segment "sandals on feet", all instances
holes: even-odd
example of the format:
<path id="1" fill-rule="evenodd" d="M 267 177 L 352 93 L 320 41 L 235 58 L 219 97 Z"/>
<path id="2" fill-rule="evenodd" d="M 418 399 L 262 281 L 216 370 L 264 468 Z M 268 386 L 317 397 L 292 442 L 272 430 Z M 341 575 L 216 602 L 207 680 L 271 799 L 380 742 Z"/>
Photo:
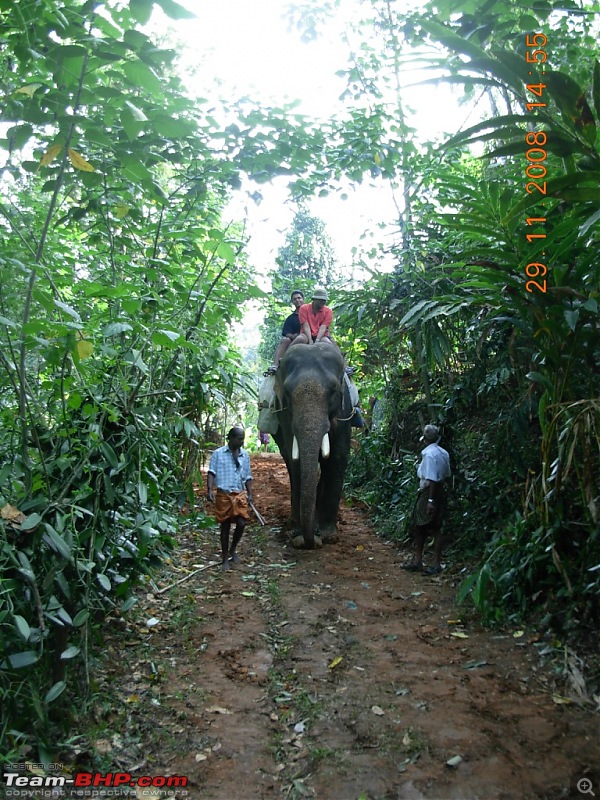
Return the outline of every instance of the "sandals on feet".
<path id="1" fill-rule="evenodd" d="M 272 365 L 262 374 L 266 377 L 268 377 L 274 375 L 275 375 L 278 369 L 278 366 Z"/>

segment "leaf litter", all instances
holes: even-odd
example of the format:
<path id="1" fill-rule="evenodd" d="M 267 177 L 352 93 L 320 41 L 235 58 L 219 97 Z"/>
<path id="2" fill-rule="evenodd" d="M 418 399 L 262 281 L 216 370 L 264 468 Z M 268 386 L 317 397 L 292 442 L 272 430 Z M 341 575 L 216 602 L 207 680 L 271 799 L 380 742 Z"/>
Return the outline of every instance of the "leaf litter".
<path id="1" fill-rule="evenodd" d="M 494 796 L 499 785 L 508 797 L 560 795 L 574 775 L 593 770 L 598 752 L 588 733 L 598 721 L 593 717 L 594 693 L 585 685 L 585 664 L 567 650 L 557 679 L 558 649 L 541 639 L 534 641 L 482 631 L 462 608 L 462 621 L 451 614 L 462 564 L 449 565 L 439 582 L 424 582 L 422 575 L 405 573 L 400 567 L 410 553 L 378 538 L 360 509 L 341 509 L 339 541 L 312 552 L 291 550 L 280 528 L 289 511 L 285 467 L 277 456 L 254 456 L 255 498 L 272 529 L 249 526 L 240 546 L 241 566 L 226 573 L 207 569 L 174 586 L 186 567 L 213 562 L 218 551 L 218 530 L 185 533 L 158 583 L 170 589 L 159 597 L 155 591 L 139 592 L 138 603 L 117 626 L 108 626 L 105 660 L 96 675 L 100 691 L 114 693 L 114 706 L 93 706 L 87 751 L 102 752 L 104 769 L 122 769 L 145 758 L 144 774 L 187 775 L 190 796 L 226 800 L 240 795 L 239 765 L 243 764 L 244 795 L 262 800 L 273 797 L 311 797 L 408 796 L 418 790 L 427 796 Z M 419 636 L 420 629 L 469 625 L 463 636 Z M 439 771 L 440 753 L 445 764 L 459 756 L 470 768 Z M 348 600 L 360 588 L 360 605 Z M 154 616 L 161 625 L 145 627 Z M 111 738 L 116 729 L 122 731 L 119 741 Z M 348 660 L 355 669 L 339 669 Z M 136 694 L 141 702 L 124 702 Z"/>

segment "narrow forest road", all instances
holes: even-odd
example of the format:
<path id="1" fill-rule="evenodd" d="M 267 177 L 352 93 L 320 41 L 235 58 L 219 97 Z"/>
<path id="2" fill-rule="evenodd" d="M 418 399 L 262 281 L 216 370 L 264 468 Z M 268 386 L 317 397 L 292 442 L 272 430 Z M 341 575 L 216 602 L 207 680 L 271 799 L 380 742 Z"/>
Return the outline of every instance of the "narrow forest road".
<path id="1" fill-rule="evenodd" d="M 598 715 L 589 704 L 566 703 L 570 686 L 554 682 L 551 665 L 544 663 L 543 651 L 549 649 L 532 630 L 491 632 L 462 617 L 453 603 L 460 577 L 452 565 L 440 576 L 413 575 L 399 568 L 409 554 L 377 537 L 362 510 L 342 509 L 339 542 L 311 552 L 293 550 L 277 532 L 289 510 L 287 473 L 278 455 L 253 457 L 256 505 L 267 520 L 267 527 L 250 526 L 240 546 L 241 566 L 224 574 L 215 566 L 158 595 L 157 591 L 186 576 L 194 567 L 215 560 L 219 538 L 214 530 L 189 534 L 154 591 L 149 591 L 109 640 L 107 681 L 122 699 L 122 714 L 102 736 L 98 747 L 112 767 L 144 775 L 188 776 L 187 794 L 177 790 L 173 796 L 204 800 L 253 800 L 314 798 L 318 800 L 515 799 L 584 797 L 576 783 L 585 776 L 599 795 Z"/>

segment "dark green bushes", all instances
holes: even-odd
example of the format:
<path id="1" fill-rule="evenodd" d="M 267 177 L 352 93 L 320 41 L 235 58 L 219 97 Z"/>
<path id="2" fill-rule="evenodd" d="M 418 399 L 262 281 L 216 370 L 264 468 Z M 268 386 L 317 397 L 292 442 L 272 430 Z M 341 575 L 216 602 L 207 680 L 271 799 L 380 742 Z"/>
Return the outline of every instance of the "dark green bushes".
<path id="1" fill-rule="evenodd" d="M 230 325 L 242 316 L 239 298 L 262 296 L 247 273 L 240 227 L 220 222 L 235 165 L 208 147 L 205 133 L 218 123 L 201 116 L 173 70 L 175 52 L 159 47 L 135 27 L 150 16 L 153 3 L 107 3 L 89 4 L 41 2 L 0 4 L 6 46 L 1 53 L 5 96 L 2 111 L 3 182 L 0 203 L 0 527 L 0 754 L 16 762 L 23 746 L 37 746 L 40 759 L 50 755 L 60 733 L 83 708 L 90 690 L 90 647 L 106 614 L 125 613 L 132 603 L 132 588 L 174 543 L 179 505 L 189 496 L 205 442 L 205 423 L 239 385 L 239 356 L 230 343 Z M 166 13 L 190 15 L 177 3 L 167 3 Z"/>

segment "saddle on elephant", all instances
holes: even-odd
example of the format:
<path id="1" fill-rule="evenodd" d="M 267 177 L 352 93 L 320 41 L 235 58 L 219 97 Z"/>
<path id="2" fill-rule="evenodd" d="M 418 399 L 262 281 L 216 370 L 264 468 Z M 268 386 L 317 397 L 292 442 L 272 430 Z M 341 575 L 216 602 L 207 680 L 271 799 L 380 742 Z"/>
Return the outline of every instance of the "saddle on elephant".
<path id="1" fill-rule="evenodd" d="M 275 375 L 268 375 L 261 383 L 259 388 L 258 409 L 259 407 L 258 430 L 272 435 L 276 434 L 279 426 L 277 411 L 277 399 L 275 391 Z"/>
<path id="2" fill-rule="evenodd" d="M 258 389 L 258 430 L 275 435 L 279 428 L 279 414 L 282 398 L 278 397 L 276 389 L 275 373 L 271 373 L 263 379 Z M 342 390 L 347 387 L 353 411 L 352 417 L 358 414 L 358 405 L 359 401 L 358 388 L 347 369 L 345 369 L 342 376 Z"/>
<path id="3" fill-rule="evenodd" d="M 276 391 L 275 375 L 271 374 L 264 378 L 259 387 L 259 393 L 258 406 L 259 410 L 258 423 L 258 430 L 273 435 L 277 433 L 279 427 L 278 412 L 280 404 Z M 353 414 L 357 413 L 359 401 L 359 393 L 356 384 L 349 374 L 345 371 L 342 378 L 342 382 L 346 387 L 349 393 L 351 403 L 354 410 Z"/>

